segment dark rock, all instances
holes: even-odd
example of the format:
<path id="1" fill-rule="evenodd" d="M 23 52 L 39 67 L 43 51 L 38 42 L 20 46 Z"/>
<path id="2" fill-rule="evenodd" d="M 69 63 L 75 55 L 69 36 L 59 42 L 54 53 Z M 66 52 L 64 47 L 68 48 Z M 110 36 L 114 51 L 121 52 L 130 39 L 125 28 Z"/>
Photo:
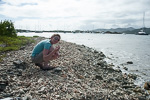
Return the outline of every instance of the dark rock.
<path id="1" fill-rule="evenodd" d="M 130 85 L 124 85 L 121 87 L 127 89 L 130 88 L 134 88 L 134 86 Z"/>
<path id="2" fill-rule="evenodd" d="M 107 66 L 107 62 L 105 61 L 100 61 L 96 64 L 102 67 L 106 67 Z"/>
<path id="3" fill-rule="evenodd" d="M 0 81 L 0 91 L 4 91 L 7 85 L 8 85 L 8 81 Z"/>
<path id="4" fill-rule="evenodd" d="M 133 64 L 133 62 L 132 61 L 128 61 L 127 64 Z"/>
<path id="5" fill-rule="evenodd" d="M 111 67 L 109 67 L 105 69 L 109 70 L 108 71 L 108 73 L 113 73 L 115 70 Z"/>
<path id="6" fill-rule="evenodd" d="M 9 97 L 13 96 L 13 93 L 6 93 L 2 95 L 4 96 L 2 97 Z"/>
<path id="7" fill-rule="evenodd" d="M 109 78 L 107 81 L 108 83 L 113 82 L 116 80 L 112 78 Z"/>
<path id="8" fill-rule="evenodd" d="M 1 100 L 29 100 L 27 99 L 23 99 L 20 97 L 17 97 L 13 98 L 8 98 L 0 99 Z"/>
<path id="9" fill-rule="evenodd" d="M 107 57 L 102 53 L 104 52 L 100 52 L 99 55 L 100 56 L 104 58 Z"/>
<path id="10" fill-rule="evenodd" d="M 20 50 L 24 50 L 26 46 L 22 46 L 20 49 Z"/>
<path id="11" fill-rule="evenodd" d="M 114 69 L 114 71 L 118 72 L 122 72 L 121 69 Z"/>
<path id="12" fill-rule="evenodd" d="M 55 68 L 54 71 L 55 73 L 59 73 L 62 72 L 62 69 L 59 67 Z"/>
<path id="13" fill-rule="evenodd" d="M 17 67 L 15 68 L 24 69 L 22 70 L 26 69 L 27 65 L 26 63 L 20 60 L 16 60 L 18 61 L 14 61 L 13 64 Z"/>
<path id="14" fill-rule="evenodd" d="M 94 50 L 94 53 L 100 53 L 98 51 Z"/>
<path id="15" fill-rule="evenodd" d="M 95 79 L 103 80 L 102 76 L 98 75 L 97 76 L 96 74 Z"/>
<path id="16" fill-rule="evenodd" d="M 150 90 L 150 82 L 145 82 L 144 87 L 144 89 L 149 90 Z"/>
<path id="17" fill-rule="evenodd" d="M 128 81 L 127 80 L 123 80 L 122 83 L 122 85 L 127 85 L 128 83 Z"/>
<path id="18" fill-rule="evenodd" d="M 20 65 L 24 62 L 20 60 L 16 60 L 18 61 L 14 61 L 13 64 L 18 65 Z"/>
<path id="19" fill-rule="evenodd" d="M 142 96 L 140 96 L 139 95 L 138 100 L 147 100 L 146 97 Z"/>
<path id="20" fill-rule="evenodd" d="M 82 51 L 80 50 L 82 49 L 78 48 L 79 51 Z"/>
<path id="21" fill-rule="evenodd" d="M 136 74 L 128 74 L 128 77 L 133 79 L 136 80 L 137 76 Z"/>
<path id="22" fill-rule="evenodd" d="M 123 67 L 123 69 L 128 70 L 128 68 L 127 67 Z"/>
<path id="23" fill-rule="evenodd" d="M 13 73 L 16 74 L 18 76 L 22 76 L 22 71 L 17 71 L 19 72 Z"/>

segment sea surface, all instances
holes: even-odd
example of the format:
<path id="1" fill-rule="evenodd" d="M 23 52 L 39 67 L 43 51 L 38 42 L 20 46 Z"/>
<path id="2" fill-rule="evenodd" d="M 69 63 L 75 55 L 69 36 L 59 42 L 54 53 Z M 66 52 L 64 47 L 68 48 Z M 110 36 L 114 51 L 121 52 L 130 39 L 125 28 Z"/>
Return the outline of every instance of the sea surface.
<path id="1" fill-rule="evenodd" d="M 144 82 L 146 81 L 150 81 L 150 35 L 143 35 L 125 34 L 101 34 L 83 33 L 75 33 L 77 34 L 69 33 L 57 33 L 61 35 L 61 39 L 66 41 L 71 42 L 78 44 L 87 46 L 103 52 L 107 57 L 105 60 L 109 63 L 111 64 L 112 62 L 115 66 L 113 67 L 116 68 L 119 66 L 123 73 L 132 73 L 138 75 L 138 77 L 136 81 L 135 82 L 136 85 L 143 86 Z M 53 33 L 18 33 L 19 36 L 41 36 L 49 38 Z M 128 61 L 132 61 L 134 63 L 132 64 L 127 64 Z M 125 67 L 129 70 L 125 70 L 124 68 Z"/>

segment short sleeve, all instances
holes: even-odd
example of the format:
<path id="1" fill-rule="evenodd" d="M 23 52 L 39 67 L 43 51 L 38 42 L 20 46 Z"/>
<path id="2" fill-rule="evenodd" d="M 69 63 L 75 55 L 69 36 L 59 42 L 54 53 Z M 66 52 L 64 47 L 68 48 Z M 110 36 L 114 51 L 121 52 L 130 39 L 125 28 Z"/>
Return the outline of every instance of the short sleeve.
<path id="1" fill-rule="evenodd" d="M 47 43 L 44 45 L 44 49 L 48 49 L 49 50 L 51 46 L 51 44 L 49 43 Z"/>

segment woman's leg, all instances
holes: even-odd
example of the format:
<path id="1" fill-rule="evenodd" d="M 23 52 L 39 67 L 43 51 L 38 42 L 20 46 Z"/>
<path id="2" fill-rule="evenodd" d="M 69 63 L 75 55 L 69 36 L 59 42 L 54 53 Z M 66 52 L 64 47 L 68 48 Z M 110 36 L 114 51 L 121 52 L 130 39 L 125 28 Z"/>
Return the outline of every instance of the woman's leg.
<path id="1" fill-rule="evenodd" d="M 50 60 L 54 60 L 58 58 L 59 56 L 58 52 L 56 52 L 52 57 Z"/>
<path id="2" fill-rule="evenodd" d="M 51 59 L 48 60 L 53 60 L 58 58 L 59 56 L 58 52 L 56 52 L 52 57 Z M 49 61 L 46 62 L 44 62 L 44 66 L 45 68 L 50 67 L 52 67 L 48 65 Z M 54 49 L 54 47 L 52 46 L 49 51 L 48 54 L 52 52 Z"/>
<path id="3" fill-rule="evenodd" d="M 56 52 L 52 57 L 51 59 L 48 60 L 53 60 L 58 58 L 59 56 L 58 52 Z M 52 46 L 49 51 L 48 54 L 52 52 L 54 49 L 54 47 Z"/>

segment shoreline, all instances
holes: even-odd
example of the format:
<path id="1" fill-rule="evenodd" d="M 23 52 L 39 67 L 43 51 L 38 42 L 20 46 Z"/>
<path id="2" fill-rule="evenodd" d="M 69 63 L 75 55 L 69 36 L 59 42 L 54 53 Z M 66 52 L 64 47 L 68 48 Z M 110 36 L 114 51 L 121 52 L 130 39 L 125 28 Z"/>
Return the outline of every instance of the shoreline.
<path id="1" fill-rule="evenodd" d="M 0 86 L 3 82 L 3 88 L 0 89 L 0 99 L 8 97 L 20 97 L 36 99 L 44 100 L 55 99 L 59 99 L 64 100 L 72 98 L 76 100 L 83 99 L 83 100 L 90 99 L 88 100 L 94 99 L 94 100 L 110 98 L 111 100 L 126 99 L 146 99 L 147 94 L 144 89 L 134 84 L 133 82 L 136 78 L 136 76 L 132 74 L 124 74 L 118 69 L 113 69 L 113 65 L 109 65 L 104 61 L 105 55 L 101 52 L 99 52 L 91 48 L 87 47 L 83 45 L 78 45 L 74 43 L 66 42 L 61 40 L 59 44 L 61 48 L 60 53 L 61 57 L 59 59 L 49 62 L 53 66 L 57 66 L 57 68 L 53 70 L 49 71 L 43 71 L 33 64 L 30 59 L 30 55 L 33 48 L 36 43 L 45 38 L 41 37 L 35 38 L 36 42 L 27 46 L 22 50 L 8 52 L 6 58 L 4 58 L 4 62 L 1 63 L 0 71 L 1 71 L 0 75 L 1 77 Z"/>

